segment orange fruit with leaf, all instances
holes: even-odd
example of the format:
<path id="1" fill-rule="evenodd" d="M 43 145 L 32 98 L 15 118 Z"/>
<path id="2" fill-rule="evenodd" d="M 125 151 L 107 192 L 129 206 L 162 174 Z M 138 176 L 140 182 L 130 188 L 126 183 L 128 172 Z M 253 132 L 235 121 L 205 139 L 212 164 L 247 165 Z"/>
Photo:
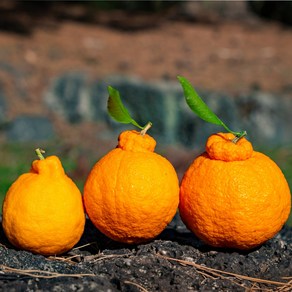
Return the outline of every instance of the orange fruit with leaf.
<path id="1" fill-rule="evenodd" d="M 291 207 L 291 196 L 288 184 L 280 168 L 268 156 L 253 150 L 252 144 L 245 138 L 246 132 L 233 132 L 208 108 L 185 78 L 179 77 L 188 104 L 193 111 L 206 121 L 223 126 L 230 133 L 219 133 L 209 136 L 206 145 L 206 151 L 197 157 L 186 171 L 181 182 L 179 211 L 182 219 L 188 228 L 207 244 L 217 247 L 235 248 L 244 250 L 253 248 L 263 243 L 278 233 L 288 219 Z"/>
<path id="2" fill-rule="evenodd" d="M 6 194 L 3 204 L 2 217 L 2 221 L 3 229 L 9 241 L 15 246 L 21 249 L 44 255 L 54 255 L 63 253 L 69 250 L 78 242 L 82 235 L 85 223 L 85 215 L 81 193 L 75 184 L 65 173 L 59 158 L 55 156 L 44 158 L 40 150 L 38 148 L 36 151 L 40 159 L 33 161 L 30 172 L 21 175 L 11 186 Z"/>
<path id="3" fill-rule="evenodd" d="M 86 212 L 96 228 L 113 240 L 130 244 L 148 241 L 159 235 L 173 218 L 178 208 L 179 196 L 179 185 L 177 175 L 171 163 L 165 158 L 154 152 L 156 144 L 155 140 L 145 132 L 152 126 L 149 122 L 144 128 L 133 120 L 124 106 L 117 91 L 109 86 L 109 97 L 108 106 L 109 114 L 119 122 L 131 123 L 141 128 L 141 133 L 135 130 L 122 132 L 119 136 L 117 147 L 100 159 L 93 167 L 89 174 L 84 187 L 84 203 Z"/>

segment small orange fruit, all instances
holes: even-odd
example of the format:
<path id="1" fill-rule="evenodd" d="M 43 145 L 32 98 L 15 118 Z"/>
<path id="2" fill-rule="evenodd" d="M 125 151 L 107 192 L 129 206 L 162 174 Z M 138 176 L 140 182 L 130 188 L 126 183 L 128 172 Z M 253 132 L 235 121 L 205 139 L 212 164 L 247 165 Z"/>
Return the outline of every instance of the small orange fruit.
<path id="1" fill-rule="evenodd" d="M 254 151 L 251 143 L 242 137 L 236 144 L 232 142 L 234 134 L 219 133 L 210 136 L 206 144 L 206 151 L 195 159 L 186 172 L 181 182 L 179 211 L 182 219 L 186 226 L 200 238 L 208 244 L 217 247 L 235 248 L 244 250 L 253 248 L 263 243 L 274 236 L 282 227 L 288 218 L 291 207 L 291 196 L 288 184 L 279 167 L 269 158 L 264 154 Z"/>
<path id="2" fill-rule="evenodd" d="M 33 161 L 31 169 L 29 173 L 22 174 L 10 187 L 5 197 L 3 205 L 3 217 L 2 222 L 4 231 L 9 241 L 15 246 L 21 249 L 44 255 L 52 255 L 64 253 L 72 248 L 79 240 L 83 232 L 85 223 L 85 216 L 81 194 L 79 190 L 72 180 L 66 175 L 58 157 L 51 156 L 44 159 L 39 152 L 40 160 Z"/>
<path id="3" fill-rule="evenodd" d="M 159 235 L 171 220 L 174 216 L 177 210 L 179 199 L 179 185 L 177 175 L 173 167 L 169 161 L 163 157 L 153 152 L 156 145 L 155 140 L 147 134 L 144 135 L 134 130 L 122 132 L 119 137 L 118 146 L 107 154 L 94 165 L 86 181 L 84 189 L 84 201 L 85 209 L 89 217 L 95 226 L 103 233 L 114 240 L 126 243 L 138 243 L 147 241 Z"/>

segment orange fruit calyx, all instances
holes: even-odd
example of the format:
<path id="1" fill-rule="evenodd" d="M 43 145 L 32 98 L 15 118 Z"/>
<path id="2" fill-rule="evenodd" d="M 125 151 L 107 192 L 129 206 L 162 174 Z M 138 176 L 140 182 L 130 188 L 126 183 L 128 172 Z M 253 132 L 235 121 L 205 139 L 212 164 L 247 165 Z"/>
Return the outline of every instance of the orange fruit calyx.
<path id="1" fill-rule="evenodd" d="M 235 137 L 232 133 L 218 133 L 210 136 L 207 141 L 206 146 L 206 151 L 211 159 L 218 160 L 227 161 L 225 162 L 234 161 L 240 161 L 249 159 L 253 153 L 253 148 L 251 143 L 244 137 L 240 138 L 237 142 L 233 142 Z"/>
<path id="2" fill-rule="evenodd" d="M 57 156 L 50 156 L 46 158 L 42 157 L 44 156 L 41 154 L 45 152 L 39 148 L 35 150 L 36 153 L 39 158 L 38 160 L 34 160 L 32 163 L 30 171 L 31 173 L 55 176 L 63 175 L 66 173 L 65 172 L 61 163 L 61 162 Z"/>
<path id="3" fill-rule="evenodd" d="M 130 131 L 125 131 L 120 134 L 118 140 L 118 145 L 117 147 L 123 150 L 135 152 L 147 152 L 149 151 L 153 153 L 156 145 L 156 141 L 152 137 L 147 134 L 142 134 L 142 133 L 135 130 L 128 130 Z"/>

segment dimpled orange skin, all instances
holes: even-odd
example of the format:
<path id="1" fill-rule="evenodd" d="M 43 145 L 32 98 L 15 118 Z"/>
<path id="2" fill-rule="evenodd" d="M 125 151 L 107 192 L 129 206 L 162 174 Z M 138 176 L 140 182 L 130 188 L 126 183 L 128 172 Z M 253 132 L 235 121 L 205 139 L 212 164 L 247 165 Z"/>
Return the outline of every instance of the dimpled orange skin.
<path id="1" fill-rule="evenodd" d="M 210 136 L 206 145 L 206 151 L 195 159 L 186 172 L 182 180 L 180 190 L 180 202 L 179 209 L 181 217 L 186 226 L 201 239 L 211 246 L 246 250 L 251 249 L 263 243 L 274 236 L 282 227 L 288 218 L 291 207 L 291 196 L 287 181 L 278 166 L 268 157 L 261 153 L 253 151 L 252 144 L 242 137 L 235 145 L 231 140 L 235 137 L 231 134 L 219 133 Z"/>
<path id="2" fill-rule="evenodd" d="M 31 171 L 22 175 L 12 184 L 7 193 L 3 205 L 3 218 L 2 222 L 4 231 L 9 241 L 18 248 L 30 251 L 34 253 L 45 255 L 52 255 L 64 253 L 72 248 L 79 240 L 83 232 L 85 223 L 85 214 L 81 194 L 79 190 L 72 180 L 66 176 L 60 161 L 56 156 L 50 156 L 43 160 L 35 160 L 32 164 Z"/>
<path id="3" fill-rule="evenodd" d="M 153 152 L 156 144 L 155 140 L 147 134 L 143 136 L 138 131 L 125 131 L 120 134 L 117 148 L 111 151 L 95 164 L 90 173 L 85 184 L 84 191 L 84 202 L 86 211 L 93 224 L 103 233 L 114 240 L 131 244 L 144 242 L 152 239 L 161 233 L 174 216 L 178 208 L 179 196 L 179 185 L 177 175 L 173 167 L 169 161 L 163 157 Z"/>

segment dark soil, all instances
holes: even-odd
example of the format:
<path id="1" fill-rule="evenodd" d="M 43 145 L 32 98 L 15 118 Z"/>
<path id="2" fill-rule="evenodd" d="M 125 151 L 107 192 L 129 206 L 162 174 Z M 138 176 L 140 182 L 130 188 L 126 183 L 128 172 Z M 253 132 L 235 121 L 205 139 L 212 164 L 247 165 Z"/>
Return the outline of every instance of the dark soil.
<path id="1" fill-rule="evenodd" d="M 130 246 L 114 242 L 98 232 L 88 220 L 87 222 L 84 235 L 74 249 L 60 257 L 45 257 L 14 249 L 6 240 L 2 230 L 0 252 L 0 291 L 168 291 L 256 291 L 291 291 L 292 287 L 291 277 L 292 265 L 292 228 L 284 227 L 280 233 L 260 247 L 248 252 L 241 252 L 233 250 L 223 250 L 215 249 L 204 244 L 186 229 L 177 215 L 166 230 L 155 240 L 150 243 Z"/>

